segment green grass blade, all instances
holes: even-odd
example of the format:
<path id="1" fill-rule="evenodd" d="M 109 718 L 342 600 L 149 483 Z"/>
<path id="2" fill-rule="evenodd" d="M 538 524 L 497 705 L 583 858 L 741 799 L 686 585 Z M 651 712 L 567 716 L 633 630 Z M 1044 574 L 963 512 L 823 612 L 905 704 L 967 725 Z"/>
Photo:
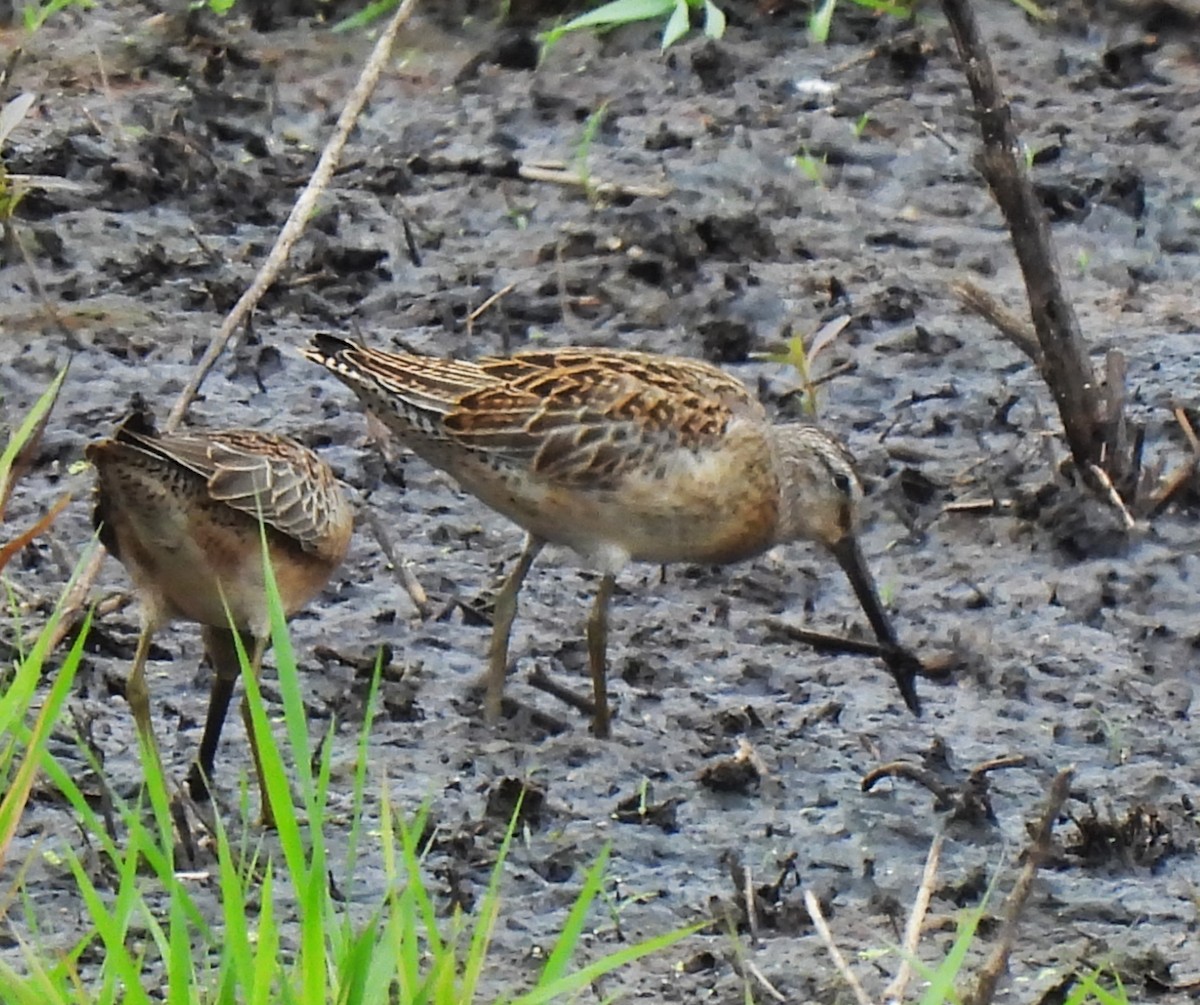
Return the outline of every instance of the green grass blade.
<path id="1" fill-rule="evenodd" d="M 169 944 L 167 959 L 167 969 L 169 992 L 168 1005 L 190 1005 L 195 984 L 195 974 L 192 959 L 192 951 L 181 884 L 177 882 L 170 889 Z"/>
<path id="2" fill-rule="evenodd" d="M 245 888 L 230 846 L 226 829 L 217 821 L 217 841 L 218 857 L 217 876 L 221 895 L 222 915 L 224 921 L 222 967 L 226 969 L 232 982 L 231 993 L 238 987 L 249 997 L 256 986 L 253 964 L 254 956 L 245 904 L 246 900 Z"/>
<path id="3" fill-rule="evenodd" d="M 705 19 L 704 30 L 705 35 L 710 38 L 719 39 L 723 37 L 726 29 L 726 17 L 720 8 L 710 0 L 704 0 Z"/>
<path id="4" fill-rule="evenodd" d="M 0 803 L 0 867 L 4 863 L 9 845 L 15 832 L 45 755 L 47 740 L 67 700 L 82 657 L 91 617 L 89 612 L 53 683 L 44 703 L 27 738 L 23 758 Z M 37 684 L 46 647 L 43 643 L 53 629 L 53 625 L 40 636 L 31 656 L 18 671 L 18 678 L 23 678 L 17 697 L 19 705 L 9 710 L 12 716 L 0 724 L 4 735 L 14 736 L 14 719 L 23 723 L 26 710 L 34 697 L 28 686 Z"/>
<path id="5" fill-rule="evenodd" d="M 612 1 L 574 18 L 560 28 L 564 32 L 587 28 L 609 28 L 625 24 L 646 20 L 653 20 L 672 13 L 676 5 L 676 0 L 610 0 Z"/>
<path id="6" fill-rule="evenodd" d="M 337 22 L 330 30 L 335 33 L 341 33 L 369 26 L 377 20 L 394 9 L 399 5 L 400 0 L 373 0 L 360 11 Z"/>
<path id="7" fill-rule="evenodd" d="M 272 866 L 267 862 L 260 893 L 261 910 L 258 920 L 258 933 L 257 948 L 250 961 L 253 973 L 251 981 L 247 986 L 247 1005 L 270 1005 L 271 1001 L 279 951 L 279 933 L 274 914 L 274 884 Z"/>
<path id="8" fill-rule="evenodd" d="M 13 432 L 0 455 L 0 500 L 6 501 L 11 488 L 14 464 L 19 454 L 47 417 L 56 400 L 67 373 L 68 368 L 64 367 L 40 396 Z"/>
<path id="9" fill-rule="evenodd" d="M 583 885 L 571 908 L 567 919 L 542 971 L 539 986 L 557 981 L 566 973 L 575 949 L 582 935 L 590 908 L 601 891 L 610 855 L 610 847 L 605 845 L 597 859 L 586 872 Z"/>
<path id="10" fill-rule="evenodd" d="M 119 979 L 125 986 L 125 995 L 122 1001 L 128 1005 L 150 1005 L 150 999 L 141 985 L 140 968 L 130 955 L 126 944 L 127 918 L 122 918 L 119 910 L 109 913 L 75 853 L 69 850 L 67 861 L 74 876 L 88 916 L 105 949 L 104 970 L 106 980 Z M 136 864 L 132 874 L 123 869 L 118 894 L 119 903 L 123 892 L 129 890 L 131 882 L 136 884 Z M 137 851 L 135 847 L 129 853 L 123 865 L 131 861 L 136 863 Z"/>
<path id="11" fill-rule="evenodd" d="M 837 0 L 822 0 L 820 6 L 815 9 L 809 18 L 807 29 L 808 38 L 813 45 L 823 46 L 828 42 L 834 12 L 837 4 Z"/>
<path id="12" fill-rule="evenodd" d="M 666 50 L 674 43 L 686 35 L 690 29 L 690 12 L 688 0 L 675 0 L 675 4 L 663 32 L 661 44 L 662 50 Z"/>
<path id="13" fill-rule="evenodd" d="M 624 947 L 578 970 L 564 976 L 550 985 L 537 988 L 513 1000 L 509 1005 L 543 1005 L 556 999 L 574 994 L 605 975 L 649 955 L 662 951 L 701 931 L 709 925 L 707 921 L 655 936 L 636 944 Z"/>
<path id="14" fill-rule="evenodd" d="M 520 820 L 521 807 L 525 798 L 522 790 L 508 824 L 485 892 L 475 917 L 468 954 L 463 971 L 463 993 L 465 1000 L 471 1001 L 478 983 L 499 912 L 499 890 L 504 868 L 515 832 Z"/>
<path id="15" fill-rule="evenodd" d="M 382 679 L 383 661 L 383 652 L 381 648 L 377 654 L 370 685 L 364 708 L 363 722 L 358 735 L 352 799 L 351 828 L 348 836 L 344 870 L 345 879 L 343 884 L 349 896 L 353 896 L 355 886 L 354 877 L 361 837 L 369 755 L 368 740 L 378 711 L 379 691 Z"/>
<path id="16" fill-rule="evenodd" d="M 946 1002 L 959 1001 L 955 991 L 955 985 L 969 949 L 975 938 L 979 924 L 985 913 L 983 907 L 965 910 L 961 913 L 956 936 L 950 950 L 932 973 L 926 968 L 918 967 L 916 960 L 913 964 L 914 968 L 926 975 L 928 986 L 922 996 L 920 1005 L 941 1005 Z"/>

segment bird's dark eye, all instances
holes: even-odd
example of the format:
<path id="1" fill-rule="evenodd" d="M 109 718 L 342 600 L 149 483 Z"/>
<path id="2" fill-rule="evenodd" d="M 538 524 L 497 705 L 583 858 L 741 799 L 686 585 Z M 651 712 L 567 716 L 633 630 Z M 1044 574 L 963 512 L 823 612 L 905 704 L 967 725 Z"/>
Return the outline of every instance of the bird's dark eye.
<path id="1" fill-rule="evenodd" d="M 851 490 L 851 480 L 850 476 L 842 472 L 836 472 L 833 476 L 833 484 L 838 491 L 843 494 L 850 494 Z"/>

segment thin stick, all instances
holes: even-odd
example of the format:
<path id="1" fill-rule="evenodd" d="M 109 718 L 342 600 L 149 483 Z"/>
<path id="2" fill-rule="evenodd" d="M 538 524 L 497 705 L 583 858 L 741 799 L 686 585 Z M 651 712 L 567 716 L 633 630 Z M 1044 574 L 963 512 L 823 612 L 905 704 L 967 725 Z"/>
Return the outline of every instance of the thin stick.
<path id="1" fill-rule="evenodd" d="M 873 768 L 862 777 L 860 784 L 861 791 L 865 793 L 870 792 L 878 782 L 885 778 L 904 778 L 921 785 L 933 794 L 938 802 L 939 808 L 947 808 L 953 805 L 956 793 L 954 788 L 941 782 L 930 770 L 907 761 L 892 761 Z"/>
<path id="2" fill-rule="evenodd" d="M 57 309 L 50 300 L 33 260 L 29 254 L 18 230 L 10 222 L 4 221 L 4 233 L 18 250 L 27 268 L 31 287 L 48 319 L 63 336 L 68 348 L 75 350 L 81 348 L 78 337 L 65 323 Z"/>
<path id="3" fill-rule="evenodd" d="M 1008 755 L 990 759 L 971 768 L 969 772 L 969 779 L 973 781 L 993 771 L 1025 766 L 1029 759 L 1026 755 Z"/>
<path id="4" fill-rule="evenodd" d="M 633 197 L 666 198 L 671 191 L 668 187 L 615 182 L 605 182 L 583 177 L 574 171 L 529 165 L 521 165 L 518 169 L 518 176 L 527 181 L 545 182 L 570 187 L 582 188 L 600 195 L 625 195 Z"/>
<path id="5" fill-rule="evenodd" d="M 588 716 L 595 716 L 595 706 L 592 700 L 577 694 L 573 691 L 555 681 L 539 667 L 535 667 L 529 674 L 527 678 L 528 683 L 535 688 L 553 696 L 565 704 Z"/>
<path id="6" fill-rule="evenodd" d="M 1152 519 L 1158 516 L 1167 506 L 1178 492 L 1191 480 L 1197 469 L 1197 460 L 1196 456 L 1191 456 L 1165 480 L 1160 490 L 1149 500 L 1145 514 L 1148 519 Z"/>
<path id="7" fill-rule="evenodd" d="M 1200 439 L 1193 428 L 1184 408 L 1180 405 L 1176 404 L 1173 408 L 1173 414 L 1184 433 L 1194 454 L 1200 457 Z"/>
<path id="8" fill-rule="evenodd" d="M 473 324 L 479 317 L 505 296 L 517 288 L 518 282 L 512 282 L 490 296 L 466 317 L 469 324 Z"/>
<path id="9" fill-rule="evenodd" d="M 68 493 L 64 493 L 47 511 L 38 521 L 25 531 L 18 534 L 0 548 L 0 570 L 4 569 L 15 554 L 50 527 L 61 512 L 73 497 Z"/>
<path id="10" fill-rule="evenodd" d="M 857 363 L 850 361 L 846 361 L 833 367 L 827 372 L 810 380 L 809 385 L 810 388 L 816 388 L 846 373 L 857 371 Z"/>
<path id="11" fill-rule="evenodd" d="M 408 20 L 415 6 L 415 0 L 404 0 L 382 33 L 339 117 L 333 134 L 328 141 L 306 186 L 297 199 L 269 254 L 250 285 L 230 311 L 173 407 L 165 423 L 165 429 L 169 432 L 177 428 L 195 396 L 235 331 L 248 317 L 261 298 L 277 279 L 293 247 L 304 232 L 320 197 L 327 187 L 339 162 L 350 134 L 381 75 L 400 27 Z"/>
<path id="12" fill-rule="evenodd" d="M 97 541 L 95 550 L 79 577 L 67 590 L 63 602 L 63 613 L 51 635 L 48 652 L 55 650 L 58 646 L 77 625 L 76 615 L 84 606 L 92 586 L 98 575 L 106 550 Z"/>
<path id="13" fill-rule="evenodd" d="M 1052 247 L 1046 215 L 1018 153 L 1020 146 L 1008 99 L 1002 91 L 970 0 L 942 0 L 942 7 L 955 39 L 974 103 L 983 143 L 977 165 L 1005 219 L 1025 284 L 1030 313 L 1042 357 L 1041 372 L 1055 400 L 1071 452 L 1078 468 L 1091 480 L 1090 464 L 1099 463 L 1102 440 L 1100 403 L 1096 378 L 1076 314 L 1064 290 L 1057 259 Z"/>
<path id="14" fill-rule="evenodd" d="M 944 835 L 939 832 L 934 838 L 928 853 L 922 877 L 907 923 L 902 948 L 903 955 L 900 968 L 895 978 L 884 991 L 883 998 L 885 1002 L 901 1002 L 913 971 L 912 962 L 916 957 L 919 947 L 921 931 L 927 913 L 938 871 Z"/>
<path id="15" fill-rule="evenodd" d="M 898 34 L 884 43 L 834 66 L 826 72 L 826 76 L 839 75 L 850 69 L 862 64 L 870 62 L 899 48 L 915 41 L 924 49 L 930 48 L 920 34 L 914 31 L 905 31 Z"/>
<path id="16" fill-rule="evenodd" d="M 758 945 L 759 940 L 759 933 L 758 916 L 756 906 L 756 900 L 752 878 L 752 872 L 750 866 L 744 866 L 743 871 L 742 895 L 745 903 L 747 916 L 747 923 L 752 944 Z"/>
<path id="17" fill-rule="evenodd" d="M 840 975 L 850 988 L 859 1005 L 872 1005 L 871 1001 L 833 940 L 832 935 L 823 916 L 818 899 L 809 888 L 804 891 L 805 904 L 816 930 Z"/>
<path id="18" fill-rule="evenodd" d="M 1180 489 L 1189 482 L 1195 473 L 1200 459 L 1200 440 L 1192 426 L 1184 409 L 1176 404 L 1172 410 L 1188 441 L 1193 454 L 1162 483 L 1161 488 L 1147 501 L 1144 511 L 1148 519 L 1152 519 L 1162 512 Z"/>
<path id="19" fill-rule="evenodd" d="M 1013 504 L 1011 500 L 983 499 L 963 500 L 947 503 L 943 508 L 942 513 L 986 513 L 998 510 L 1003 510 L 1011 508 Z"/>
<path id="20" fill-rule="evenodd" d="M 787 997 L 775 988 L 752 960 L 748 959 L 743 959 L 742 965 L 776 1001 L 783 1002 L 787 1001 Z"/>
<path id="21" fill-rule="evenodd" d="M 393 569 L 399 581 L 424 621 L 429 617 L 430 609 L 428 596 L 412 571 L 410 563 L 399 558 L 385 529 L 376 512 L 368 503 L 361 510 L 374 537 L 385 557 Z"/>
<path id="22" fill-rule="evenodd" d="M 1136 522 L 1112 482 L 1108 474 L 1098 465 L 1092 463 L 1089 467 L 1092 475 L 1100 486 L 1105 490 L 1109 502 L 1118 512 L 1121 516 L 1126 530 L 1131 530 L 1135 528 Z"/>
<path id="23" fill-rule="evenodd" d="M 1030 324 L 1011 311 L 990 294 L 974 283 L 963 280 L 951 283 L 951 290 L 963 306 L 975 313 L 989 323 L 1041 369 L 1044 361 L 1036 332 Z"/>
<path id="24" fill-rule="evenodd" d="M 822 652 L 879 657 L 885 656 L 884 648 L 876 642 L 833 635 L 804 628 L 776 619 L 768 619 L 764 624 L 772 631 L 777 632 L 788 639 L 808 645 Z"/>

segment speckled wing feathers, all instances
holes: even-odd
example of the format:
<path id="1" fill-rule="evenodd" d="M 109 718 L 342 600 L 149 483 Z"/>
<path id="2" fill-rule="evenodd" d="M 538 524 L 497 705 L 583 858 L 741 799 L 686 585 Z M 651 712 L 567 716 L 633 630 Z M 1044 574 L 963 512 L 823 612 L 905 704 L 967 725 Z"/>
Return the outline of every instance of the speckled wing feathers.
<path id="1" fill-rule="evenodd" d="M 178 465 L 205 479 L 210 498 L 256 518 L 261 513 L 264 523 L 293 539 L 307 550 L 318 550 L 329 534 L 329 529 L 345 517 L 345 500 L 326 466 L 308 451 L 293 442 L 270 434 L 242 430 L 150 437 L 122 429 L 118 438 L 166 462 Z"/>
<path id="2" fill-rule="evenodd" d="M 379 417 L 394 427 L 393 416 L 416 431 L 431 436 L 442 436 L 442 418 L 462 396 L 489 386 L 492 382 L 476 364 L 442 360 L 429 360 L 437 366 L 415 368 L 411 363 L 426 359 L 371 349 L 330 334 L 317 334 L 310 345 L 300 351 L 303 356 L 326 367 L 354 390 Z"/>
<path id="3" fill-rule="evenodd" d="M 720 440 L 735 414 L 762 415 L 761 407 L 742 384 L 706 363 L 657 357 L 649 354 L 592 349 L 539 350 L 469 363 L 378 351 L 322 334 L 304 354 L 334 372 L 387 420 L 390 413 L 427 435 L 439 432 L 461 446 L 525 468 L 546 481 L 577 488 L 611 488 L 625 470 L 648 467 L 664 452 L 705 449 Z"/>

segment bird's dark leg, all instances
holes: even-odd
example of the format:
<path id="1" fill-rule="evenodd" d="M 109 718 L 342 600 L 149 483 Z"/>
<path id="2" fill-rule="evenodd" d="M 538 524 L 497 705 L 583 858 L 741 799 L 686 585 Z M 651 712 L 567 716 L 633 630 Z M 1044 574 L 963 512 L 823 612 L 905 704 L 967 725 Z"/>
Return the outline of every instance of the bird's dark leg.
<path id="1" fill-rule="evenodd" d="M 247 694 L 244 691 L 241 706 L 241 713 L 249 744 L 260 791 L 261 805 L 260 824 L 266 828 L 275 828 L 275 814 L 268 792 L 267 783 Z M 268 642 L 266 637 L 260 638 L 254 637 L 250 660 L 250 667 L 256 682 L 260 679 L 261 665 Z"/>

